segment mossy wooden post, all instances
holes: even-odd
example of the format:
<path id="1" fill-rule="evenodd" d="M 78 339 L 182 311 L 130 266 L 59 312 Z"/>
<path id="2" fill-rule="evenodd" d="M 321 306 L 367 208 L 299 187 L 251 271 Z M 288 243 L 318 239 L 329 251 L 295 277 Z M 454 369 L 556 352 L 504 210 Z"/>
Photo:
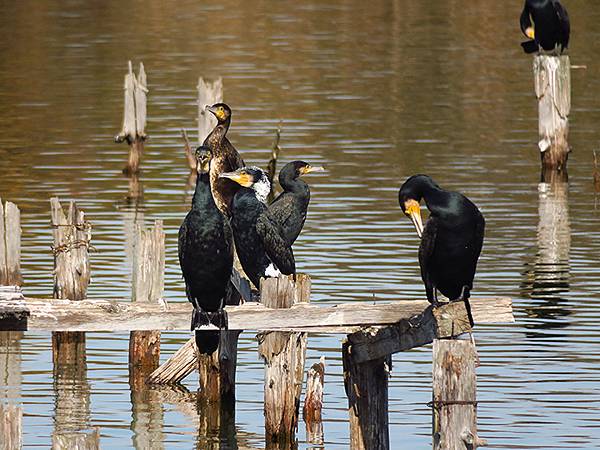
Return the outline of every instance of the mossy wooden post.
<path id="1" fill-rule="evenodd" d="M 21 243 L 20 210 L 14 203 L 7 202 L 4 206 L 0 198 L 0 286 L 22 286 L 22 279 L 20 267 Z"/>
<path id="2" fill-rule="evenodd" d="M 388 379 L 391 366 L 391 355 L 386 356 L 362 362 L 357 362 L 353 355 L 351 344 L 346 340 L 342 346 L 342 354 L 344 374 L 344 384 L 349 403 L 350 439 L 350 450 L 367 450 L 374 449 L 385 450 L 389 449 L 388 410 Z"/>
<path id="3" fill-rule="evenodd" d="M 567 174 L 567 162 L 570 149 L 568 142 L 568 136 L 569 128 L 568 117 L 570 113 L 571 105 L 570 61 L 567 55 L 558 56 L 542 55 L 535 55 L 533 62 L 535 92 L 538 100 L 539 116 L 539 148 L 541 152 L 542 172 L 542 181 L 550 181 L 549 178 L 558 174 L 566 182 Z"/>
<path id="4" fill-rule="evenodd" d="M 52 223 L 54 240 L 53 250 L 54 256 L 54 298 L 58 299 L 81 300 L 85 299 L 90 278 L 89 245 L 91 238 L 91 226 L 85 219 L 84 214 L 74 202 L 70 202 L 66 215 L 58 198 L 51 198 Z M 60 367 L 71 365 L 85 365 L 85 332 L 53 332 L 53 358 L 55 370 Z"/>
<path id="5" fill-rule="evenodd" d="M 213 82 L 206 81 L 200 76 L 197 87 L 198 93 L 198 144 L 201 145 L 210 132 L 213 130 L 217 123 L 217 121 L 213 114 L 205 110 L 206 106 L 210 106 L 223 101 L 223 83 L 222 78 L 219 78 Z M 188 157 L 188 161 L 190 161 L 190 167 L 195 169 L 196 159 Z"/>
<path id="6" fill-rule="evenodd" d="M 163 224 L 161 220 L 156 220 L 152 229 L 146 229 L 141 225 L 136 224 L 133 264 L 132 291 L 132 302 L 146 302 L 159 303 L 162 299 L 164 291 L 165 245 L 165 234 L 163 230 Z M 142 388 L 148 375 L 158 367 L 160 356 L 160 331 L 130 331 L 129 364 L 130 385 L 134 390 Z"/>
<path id="7" fill-rule="evenodd" d="M 457 450 L 474 449 L 486 443 L 477 436 L 476 413 L 476 379 L 477 353 L 474 341 L 468 339 L 436 339 L 433 343 L 433 398 L 431 404 L 433 415 L 433 450 Z"/>
<path id="8" fill-rule="evenodd" d="M 298 423 L 300 397 L 302 388 L 306 347 L 306 333 L 269 332 L 259 335 L 259 352 L 265 362 L 264 410 L 267 448 L 287 448 L 295 439 L 295 433 Z M 294 281 L 292 276 L 280 276 L 276 278 L 262 279 L 260 288 L 261 296 L 261 302 L 264 306 L 272 308 L 289 308 L 295 303 L 310 302 L 310 277 L 304 274 L 297 274 Z"/>
<path id="9" fill-rule="evenodd" d="M 325 359 L 322 355 L 319 362 L 314 364 L 307 372 L 306 388 L 303 412 L 303 417 L 306 427 L 307 442 L 312 444 L 323 445 L 324 441 L 323 436 L 322 411 L 323 403 L 324 379 L 325 371 Z"/>
<path id="10" fill-rule="evenodd" d="M 146 118 L 146 96 L 148 92 L 146 75 L 143 64 L 144 63 L 140 63 L 138 75 L 134 74 L 131 61 L 129 61 L 129 72 L 125 75 L 124 90 L 124 103 L 123 126 L 121 132 L 115 137 L 115 141 L 119 143 L 126 141 L 129 146 L 129 157 L 127 166 L 123 170 L 124 173 L 129 175 L 138 173 L 144 146 L 144 142 L 147 137 L 145 132 Z"/>
<path id="11" fill-rule="evenodd" d="M 22 434 L 22 416 L 23 418 L 22 408 L 15 405 L 5 404 L 0 403 L 0 449 L 5 450 L 21 449 L 23 445 Z"/>

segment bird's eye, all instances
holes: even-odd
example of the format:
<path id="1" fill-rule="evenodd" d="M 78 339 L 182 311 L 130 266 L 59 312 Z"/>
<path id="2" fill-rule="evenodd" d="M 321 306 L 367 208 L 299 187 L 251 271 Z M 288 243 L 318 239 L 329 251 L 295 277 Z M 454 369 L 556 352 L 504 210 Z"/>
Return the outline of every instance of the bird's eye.
<path id="1" fill-rule="evenodd" d="M 224 108 L 223 107 L 219 107 L 219 111 L 222 112 L 224 112 Z"/>

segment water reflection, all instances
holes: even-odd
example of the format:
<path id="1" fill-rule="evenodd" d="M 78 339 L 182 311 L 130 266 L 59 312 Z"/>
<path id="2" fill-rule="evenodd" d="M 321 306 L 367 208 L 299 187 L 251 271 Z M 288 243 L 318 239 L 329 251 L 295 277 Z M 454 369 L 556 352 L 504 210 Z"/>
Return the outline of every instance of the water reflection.
<path id="1" fill-rule="evenodd" d="M 537 230 L 537 253 L 534 261 L 524 272 L 523 294 L 531 299 L 532 306 L 525 309 L 527 316 L 536 319 L 525 326 L 531 330 L 541 329 L 545 330 L 563 328 L 570 325 L 568 318 L 572 313 L 565 294 L 569 291 L 570 269 L 569 259 L 571 246 L 571 230 L 569 218 L 568 191 L 568 183 L 556 180 L 551 183 L 539 183 L 538 187 L 539 199 L 539 220 Z M 530 331 L 528 337 L 541 337 L 538 333 Z M 549 335 L 544 333 L 544 338 Z"/>
<path id="2" fill-rule="evenodd" d="M 0 332 L 0 385 L 3 387 L 0 391 L 0 400 L 8 400 L 2 403 L 9 403 L 20 396 L 20 392 L 22 380 L 21 365 L 21 341 L 23 336 L 23 332 Z"/>

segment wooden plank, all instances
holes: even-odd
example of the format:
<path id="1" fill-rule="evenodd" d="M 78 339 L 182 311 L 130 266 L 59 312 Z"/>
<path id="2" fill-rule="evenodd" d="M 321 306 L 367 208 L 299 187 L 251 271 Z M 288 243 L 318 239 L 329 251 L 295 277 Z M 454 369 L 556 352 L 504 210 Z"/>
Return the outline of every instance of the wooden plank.
<path id="1" fill-rule="evenodd" d="M 195 338 L 192 337 L 174 354 L 164 363 L 150 374 L 146 381 L 150 384 L 176 384 L 180 382 L 197 367 L 197 353 L 195 345 Z"/>
<path id="2" fill-rule="evenodd" d="M 143 330 L 189 330 L 189 318 L 191 314 L 191 305 L 187 302 L 169 303 L 168 314 L 160 304 L 136 304 L 104 300 L 84 300 L 76 302 L 65 300 L 39 299 L 26 298 L 22 300 L 0 300 L 0 309 L 26 306 L 30 312 L 28 329 L 43 331 L 120 331 Z M 363 326 L 390 325 L 420 314 L 429 306 L 429 302 L 416 300 L 372 304 L 361 302 L 346 303 L 335 306 L 299 305 L 283 310 L 267 308 L 257 303 L 248 302 L 240 306 L 226 306 L 229 330 L 270 330 L 275 331 L 344 333 L 347 329 L 354 330 Z M 514 323 L 511 299 L 506 297 L 470 298 L 475 324 L 492 323 Z"/>

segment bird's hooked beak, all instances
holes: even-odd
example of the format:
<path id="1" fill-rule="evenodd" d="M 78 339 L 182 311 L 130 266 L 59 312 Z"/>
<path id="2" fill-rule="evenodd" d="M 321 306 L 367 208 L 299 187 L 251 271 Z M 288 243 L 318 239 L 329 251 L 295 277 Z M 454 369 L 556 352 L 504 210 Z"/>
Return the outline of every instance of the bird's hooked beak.
<path id="1" fill-rule="evenodd" d="M 423 225 L 421 215 L 419 202 L 413 199 L 408 199 L 404 204 L 404 211 L 407 216 L 411 219 L 418 235 L 421 239 L 423 232 Z"/>
<path id="2" fill-rule="evenodd" d="M 526 27 L 525 33 L 528 38 L 533 39 L 535 38 L 535 32 L 533 27 L 528 27 L 527 29 Z"/>
<path id="3" fill-rule="evenodd" d="M 302 175 L 314 172 L 321 172 L 325 171 L 325 168 L 321 166 L 314 166 L 308 165 L 301 168 L 300 169 L 300 174 Z"/>
<path id="4" fill-rule="evenodd" d="M 236 171 L 230 172 L 225 172 L 220 174 L 218 178 L 227 178 L 232 180 L 244 187 L 252 187 L 254 181 L 252 176 L 242 169 L 237 169 Z"/>

